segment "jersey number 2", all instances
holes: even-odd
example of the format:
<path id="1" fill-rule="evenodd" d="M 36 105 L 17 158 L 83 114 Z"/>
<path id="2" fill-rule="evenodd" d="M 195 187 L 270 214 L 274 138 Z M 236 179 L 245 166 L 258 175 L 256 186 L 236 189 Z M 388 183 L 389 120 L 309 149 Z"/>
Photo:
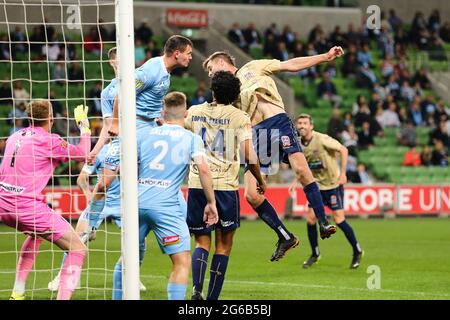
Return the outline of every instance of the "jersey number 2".
<path id="1" fill-rule="evenodd" d="M 165 169 L 165 165 L 159 162 L 166 156 L 166 155 L 168 151 L 168 144 L 167 142 L 163 140 L 158 140 L 160 141 L 157 141 L 153 144 L 154 148 L 161 148 L 161 152 L 151 161 L 149 165 L 150 169 L 159 170 L 161 171 Z"/>

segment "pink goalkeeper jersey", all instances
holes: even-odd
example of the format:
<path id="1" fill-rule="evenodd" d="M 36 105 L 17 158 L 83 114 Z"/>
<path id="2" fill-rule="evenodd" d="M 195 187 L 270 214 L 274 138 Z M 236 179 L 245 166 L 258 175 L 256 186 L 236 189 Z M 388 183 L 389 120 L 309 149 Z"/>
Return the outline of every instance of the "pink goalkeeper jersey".
<path id="1" fill-rule="evenodd" d="M 6 205 L 8 210 L 32 208 L 36 201 L 44 202 L 45 198 L 42 192 L 48 183 L 53 174 L 55 167 L 61 162 L 71 160 L 84 161 L 89 152 L 91 143 L 89 135 L 82 135 L 78 145 L 72 145 L 63 140 L 59 135 L 50 133 L 39 127 L 34 127 L 30 126 L 15 133 L 8 138 L 5 151 L 4 157 L 0 167 L 0 197 L 4 206 Z"/>

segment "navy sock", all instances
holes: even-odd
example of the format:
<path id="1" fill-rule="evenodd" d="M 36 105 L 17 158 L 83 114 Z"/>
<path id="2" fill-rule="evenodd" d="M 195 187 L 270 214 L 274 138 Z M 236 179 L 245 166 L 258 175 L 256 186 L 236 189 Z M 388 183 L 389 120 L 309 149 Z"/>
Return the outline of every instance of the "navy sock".
<path id="1" fill-rule="evenodd" d="M 320 254 L 320 253 L 318 245 L 318 235 L 317 228 L 316 224 L 312 225 L 311 225 L 307 223 L 307 229 L 308 237 L 312 251 L 312 255 L 317 256 L 321 255 Z"/>
<path id="2" fill-rule="evenodd" d="M 202 248 L 198 247 L 194 251 L 192 255 L 192 272 L 193 286 L 195 291 L 202 292 L 203 288 L 204 280 L 208 262 L 209 252 Z"/>
<path id="3" fill-rule="evenodd" d="M 280 240 L 290 240 L 292 237 L 292 235 L 283 224 L 279 218 L 275 210 L 271 204 L 265 199 L 261 205 L 254 209 L 257 213 L 260 218 L 272 229 L 276 232 Z"/>
<path id="4" fill-rule="evenodd" d="M 315 214 L 320 223 L 325 223 L 328 221 L 327 220 L 321 194 L 318 186 L 316 182 L 313 182 L 303 188 L 304 191 L 307 199 Z"/>
<path id="5" fill-rule="evenodd" d="M 219 296 L 221 292 L 222 288 L 229 259 L 229 256 L 215 254 L 212 259 L 210 271 L 210 279 L 208 291 L 207 300 L 218 300 Z"/>
<path id="6" fill-rule="evenodd" d="M 336 225 L 344 232 L 344 233 L 347 239 L 351 245 L 353 249 L 353 253 L 356 254 L 361 252 L 362 251 L 359 244 L 356 239 L 354 232 L 351 226 L 344 220 L 344 221 Z"/>

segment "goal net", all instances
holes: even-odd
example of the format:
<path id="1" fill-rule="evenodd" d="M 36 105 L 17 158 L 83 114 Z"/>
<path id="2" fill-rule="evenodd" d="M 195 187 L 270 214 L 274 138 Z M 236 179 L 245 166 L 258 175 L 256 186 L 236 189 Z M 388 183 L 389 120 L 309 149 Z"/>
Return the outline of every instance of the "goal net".
<path id="1" fill-rule="evenodd" d="M 73 109 L 80 104 L 89 106 L 89 117 L 92 133 L 92 146 L 96 144 L 102 125 L 101 92 L 115 76 L 114 71 L 108 62 L 108 50 L 116 45 L 116 3 L 112 0 L 1 0 L 0 7 L 0 162 L 3 155 L 6 139 L 14 132 L 28 126 L 24 107 L 32 99 L 49 99 L 53 104 L 54 122 L 52 132 L 59 134 L 70 143 L 78 144 L 80 134 L 73 118 Z M 121 231 L 115 224 L 107 220 L 102 223 L 96 233 L 96 239 L 87 243 L 88 250 L 80 281 L 80 287 L 73 294 L 72 299 L 111 299 L 113 267 L 121 254 Z M 77 185 L 77 179 L 84 163 L 70 161 L 57 165 L 54 175 L 45 189 L 46 199 L 56 212 L 60 213 L 75 226 L 79 215 L 86 206 L 87 200 Z M 49 291 L 49 284 L 59 272 L 63 254 L 62 250 L 48 242 L 43 242 L 26 285 L 26 299 L 56 299 L 57 291 Z M 16 264 L 25 235 L 0 223 L 0 299 L 8 299 L 14 286 Z M 90 187 L 94 186 L 96 178 L 95 172 L 90 178 Z"/>

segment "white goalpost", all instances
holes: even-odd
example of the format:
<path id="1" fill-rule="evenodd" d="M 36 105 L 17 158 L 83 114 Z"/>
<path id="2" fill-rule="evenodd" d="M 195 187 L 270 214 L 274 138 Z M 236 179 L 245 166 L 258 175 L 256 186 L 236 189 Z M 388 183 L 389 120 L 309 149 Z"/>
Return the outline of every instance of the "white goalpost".
<path id="1" fill-rule="evenodd" d="M 123 298 L 126 300 L 138 300 L 140 297 L 139 284 L 139 248 L 138 237 L 139 233 L 138 224 L 137 170 L 136 118 L 135 102 L 136 96 L 135 91 L 134 68 L 134 30 L 133 7 L 133 0 L 117 0 L 116 6 L 117 36 L 119 64 L 119 84 L 120 127 L 121 147 L 121 182 L 122 204 L 121 208 L 123 220 L 122 235 L 123 275 Z"/>
<path id="2" fill-rule="evenodd" d="M 27 126 L 23 107 L 30 101 L 36 99 L 50 99 L 54 109 L 54 122 L 52 133 L 57 133 L 70 143 L 77 144 L 80 137 L 73 116 L 73 110 L 78 104 L 90 105 L 89 117 L 92 134 L 92 148 L 97 141 L 102 124 L 102 116 L 100 91 L 106 87 L 116 75 L 108 62 L 108 50 L 116 45 L 119 64 L 117 78 L 119 85 L 120 126 L 121 162 L 120 172 L 122 229 L 106 221 L 98 228 L 96 241 L 87 242 L 88 252 L 83 267 L 79 286 L 73 295 L 73 299 L 111 299 L 113 280 L 114 265 L 119 257 L 123 257 L 122 280 L 123 300 L 140 300 L 139 281 L 140 269 L 139 265 L 136 125 L 134 68 L 135 70 L 133 0 L 0 0 L 0 164 L 6 140 L 13 132 Z M 56 165 L 55 173 L 44 191 L 47 203 L 58 213 L 63 215 L 75 228 L 78 216 L 86 206 L 87 202 L 76 181 L 82 166 L 73 161 Z M 51 291 L 49 282 L 59 273 L 63 252 L 58 247 L 44 241 L 26 283 L 26 299 L 56 299 L 56 291 Z M 0 300 L 8 299 L 13 288 L 19 254 L 25 237 L 22 233 L 6 226 L 0 222 Z M 94 173 L 90 179 L 92 191 L 96 180 Z"/>

